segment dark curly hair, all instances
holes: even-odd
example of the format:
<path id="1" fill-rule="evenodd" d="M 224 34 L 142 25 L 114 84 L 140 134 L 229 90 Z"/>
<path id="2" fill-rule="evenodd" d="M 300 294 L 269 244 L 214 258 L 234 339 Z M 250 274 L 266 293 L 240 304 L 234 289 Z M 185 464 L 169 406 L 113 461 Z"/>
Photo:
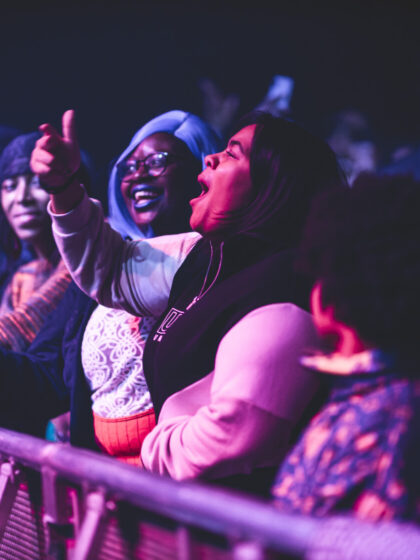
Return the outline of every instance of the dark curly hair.
<path id="1" fill-rule="evenodd" d="M 322 283 L 322 304 L 333 306 L 338 320 L 356 329 L 363 341 L 385 349 L 406 351 L 418 344 L 420 329 L 420 184 L 411 176 L 381 176 L 370 174 L 361 174 L 350 189 L 333 191 L 323 194 L 315 200 L 305 228 L 297 265 L 298 269 Z"/>

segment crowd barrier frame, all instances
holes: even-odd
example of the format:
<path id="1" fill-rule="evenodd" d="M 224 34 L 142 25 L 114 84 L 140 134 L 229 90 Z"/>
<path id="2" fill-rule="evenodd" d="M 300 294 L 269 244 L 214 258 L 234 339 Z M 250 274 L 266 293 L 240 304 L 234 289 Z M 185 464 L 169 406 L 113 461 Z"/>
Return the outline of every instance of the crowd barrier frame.
<path id="1" fill-rule="evenodd" d="M 283 515 L 264 501 L 246 497 L 237 493 L 208 486 L 198 482 L 176 482 L 166 477 L 161 477 L 94 452 L 73 447 L 68 444 L 53 443 L 27 435 L 0 428 L 0 542 L 3 537 L 11 509 L 23 480 L 31 473 L 40 475 L 40 498 L 42 513 L 42 522 L 45 532 L 45 550 L 39 554 L 48 559 L 67 558 L 71 560 L 89 560 L 94 558 L 103 519 L 116 508 L 118 503 L 127 503 L 147 515 L 156 516 L 170 520 L 178 525 L 176 541 L 179 549 L 175 557 L 182 560 L 192 558 L 189 549 L 190 531 L 200 530 L 222 537 L 231 543 L 230 558 L 260 559 L 264 557 L 264 549 L 274 550 L 299 558 L 303 556 L 308 540 L 317 526 L 314 520 Z M 69 499 L 72 512 L 68 513 Z"/>
<path id="2" fill-rule="evenodd" d="M 0 428 L 0 560 L 220 560 L 311 559 L 320 557 L 311 547 L 330 521 L 308 517 L 282 514 L 269 502 L 198 482 L 177 482 L 122 463 L 110 457 L 61 443 L 53 443 L 27 435 Z M 411 560 L 420 548 L 420 531 L 412 527 L 395 528 L 393 524 L 382 533 L 382 529 L 346 520 L 332 519 L 345 538 L 349 530 L 365 531 L 365 539 L 373 538 L 374 546 L 383 546 L 383 535 L 388 535 L 399 552 L 399 558 Z M 355 556 L 339 556 L 343 558 L 359 558 Z M 346 544 L 344 551 L 351 552 Z"/>

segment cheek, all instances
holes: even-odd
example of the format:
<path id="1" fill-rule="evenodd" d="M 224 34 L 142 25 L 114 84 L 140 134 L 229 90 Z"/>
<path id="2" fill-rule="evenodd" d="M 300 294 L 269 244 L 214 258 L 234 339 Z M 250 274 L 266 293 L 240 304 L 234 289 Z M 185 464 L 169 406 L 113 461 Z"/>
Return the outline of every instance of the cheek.
<path id="1" fill-rule="evenodd" d="M 123 197 L 126 199 L 128 195 L 128 190 L 130 186 L 130 183 L 123 181 L 120 184 L 120 191 Z"/>
<path id="2" fill-rule="evenodd" d="M 1 199 L 1 205 L 4 213 L 8 218 L 8 214 L 10 210 L 10 206 L 12 205 L 14 198 L 14 196 L 10 193 L 6 193 L 2 192 Z"/>
<path id="3" fill-rule="evenodd" d="M 252 184 L 250 175 L 249 170 L 243 172 L 239 178 L 238 184 L 240 185 L 239 194 L 239 199 L 243 206 L 250 203 L 254 197 L 254 190 Z"/>
<path id="4" fill-rule="evenodd" d="M 224 205 L 227 210 L 234 211 L 238 211 L 243 209 L 251 202 L 252 198 L 251 188 L 245 183 L 238 182 L 230 190 L 226 191 L 223 200 Z"/>
<path id="5" fill-rule="evenodd" d="M 248 204 L 252 198 L 252 188 L 250 176 L 248 168 L 241 168 L 239 169 L 235 169 L 233 173 L 230 173 L 221 178 L 223 185 L 223 197 L 224 199 L 232 210 L 239 210 Z"/>

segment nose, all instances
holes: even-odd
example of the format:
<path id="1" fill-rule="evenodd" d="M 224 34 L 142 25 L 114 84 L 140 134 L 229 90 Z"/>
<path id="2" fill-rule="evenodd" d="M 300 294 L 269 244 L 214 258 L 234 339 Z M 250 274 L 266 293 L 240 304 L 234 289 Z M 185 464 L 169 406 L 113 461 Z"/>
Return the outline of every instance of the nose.
<path id="1" fill-rule="evenodd" d="M 149 171 L 147 168 L 147 166 L 142 163 L 140 163 L 137 169 L 132 173 L 127 174 L 126 177 L 130 182 L 137 182 L 142 181 L 150 177 Z"/>
<path id="2" fill-rule="evenodd" d="M 211 169 L 215 169 L 217 166 L 219 162 L 219 153 L 214 153 L 216 154 L 210 154 L 205 157 L 204 162 L 206 166 L 206 167 L 210 167 Z"/>
<path id="3" fill-rule="evenodd" d="M 16 198 L 19 203 L 23 204 L 32 201 L 32 192 L 31 181 L 25 176 L 21 176 L 18 180 L 16 191 Z"/>
<path id="4" fill-rule="evenodd" d="M 135 171 L 132 176 L 137 177 L 148 175 L 148 171 L 147 167 L 144 162 L 140 162 L 138 163 L 138 167 Z"/>

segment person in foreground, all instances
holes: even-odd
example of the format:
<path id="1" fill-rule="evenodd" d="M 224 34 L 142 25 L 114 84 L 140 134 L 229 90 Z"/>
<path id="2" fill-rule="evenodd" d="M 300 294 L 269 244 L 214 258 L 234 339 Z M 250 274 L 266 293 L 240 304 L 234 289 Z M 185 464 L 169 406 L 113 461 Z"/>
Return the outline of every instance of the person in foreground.
<path id="1" fill-rule="evenodd" d="M 408 176 L 382 177 L 362 174 L 350 190 L 325 196 L 317 201 L 309 218 L 299 260 L 301 270 L 316 278 L 311 297 L 314 320 L 319 333 L 332 342 L 332 352 L 304 356 L 301 361 L 309 369 L 330 377 L 334 382 L 333 389 L 327 402 L 313 419 L 280 469 L 272 491 L 276 505 L 283 510 L 321 516 L 334 512 L 351 511 L 361 518 L 372 520 L 408 519 L 419 521 L 419 402 L 420 390 L 418 348 L 420 308 L 419 284 L 420 280 L 420 184 Z"/>
<path id="2" fill-rule="evenodd" d="M 38 426 L 48 414 L 55 415 L 70 408 L 70 441 L 75 445 L 102 450 L 126 462 L 138 464 L 142 440 L 155 424 L 154 412 L 143 372 L 143 348 L 154 319 L 135 317 L 124 311 L 105 308 L 97 304 L 71 283 L 55 312 L 51 314 L 26 354 L 0 351 L 2 370 L 2 400 L 0 410 L 0 425 L 37 434 Z M 218 147 L 218 139 L 206 124 L 193 114 L 174 110 L 157 116 L 138 130 L 113 167 L 108 186 L 110 223 L 121 235 L 139 238 L 154 236 L 156 228 L 168 232 L 184 231 L 188 226 L 188 200 L 199 191 L 195 176 L 202 169 L 204 156 Z M 68 439 L 66 425 L 61 421 L 52 437 L 61 441 Z"/>
<path id="3" fill-rule="evenodd" d="M 192 200 L 191 233 L 134 242 L 125 242 L 105 222 L 100 204 L 90 200 L 74 176 L 79 164 L 73 110 L 63 114 L 63 136 L 49 125 L 39 127 L 43 134 L 32 155 L 31 166 L 57 194 L 52 195 L 51 211 L 55 238 L 78 286 L 104 305 L 124 309 L 134 314 L 160 315 L 147 341 L 144 356 L 145 373 L 158 422 L 143 443 L 141 458 L 144 468 L 179 479 L 200 477 L 260 492 L 267 492 L 276 466 L 283 457 L 293 434 L 320 387 L 316 377 L 298 364 L 297 357 L 305 347 L 316 345 L 316 338 L 308 308 L 308 287 L 293 271 L 294 254 L 311 200 L 318 191 L 341 184 L 341 175 L 334 154 L 326 144 L 294 123 L 266 114 L 254 113 L 241 122 L 224 151 L 205 157 L 206 169 L 197 177 L 203 193 Z"/>

